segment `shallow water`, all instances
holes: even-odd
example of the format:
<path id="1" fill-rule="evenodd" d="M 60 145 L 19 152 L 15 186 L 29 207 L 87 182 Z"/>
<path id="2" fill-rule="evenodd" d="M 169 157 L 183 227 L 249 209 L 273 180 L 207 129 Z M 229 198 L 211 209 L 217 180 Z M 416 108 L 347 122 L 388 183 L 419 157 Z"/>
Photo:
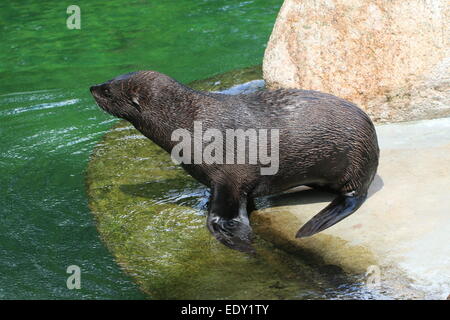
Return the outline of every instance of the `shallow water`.
<path id="1" fill-rule="evenodd" d="M 0 6 L 0 79 L 0 164 L 1 170 L 0 191 L 0 298 L 145 298 L 131 278 L 123 273 L 99 238 L 93 218 L 88 209 L 84 183 L 84 178 L 90 153 L 97 142 L 116 120 L 100 111 L 89 94 L 88 87 L 123 73 L 141 69 L 154 69 L 168 74 L 185 83 L 229 70 L 259 64 L 282 0 L 256 1 L 145 1 L 141 0 L 123 1 L 78 1 L 81 11 L 81 30 L 67 30 L 66 25 L 66 3 L 59 1 L 40 1 L 25 0 L 18 2 L 1 1 Z M 82 290 L 67 290 L 66 285 L 66 267 L 74 264 L 80 266 L 82 273 Z"/>

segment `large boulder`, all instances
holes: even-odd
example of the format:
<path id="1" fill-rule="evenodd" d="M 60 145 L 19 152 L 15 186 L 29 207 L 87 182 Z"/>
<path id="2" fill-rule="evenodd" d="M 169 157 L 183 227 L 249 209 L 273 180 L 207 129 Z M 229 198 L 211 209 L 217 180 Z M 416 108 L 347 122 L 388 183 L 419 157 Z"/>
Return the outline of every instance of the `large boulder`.
<path id="1" fill-rule="evenodd" d="M 448 0 L 374 0 L 285 0 L 277 19 L 265 53 L 263 68 L 264 77 L 269 88 L 277 88 L 281 87 L 311 89 L 331 93 L 354 102 L 362 107 L 377 121 L 414 119 L 450 115 L 450 69 L 449 38 L 450 6 Z"/>

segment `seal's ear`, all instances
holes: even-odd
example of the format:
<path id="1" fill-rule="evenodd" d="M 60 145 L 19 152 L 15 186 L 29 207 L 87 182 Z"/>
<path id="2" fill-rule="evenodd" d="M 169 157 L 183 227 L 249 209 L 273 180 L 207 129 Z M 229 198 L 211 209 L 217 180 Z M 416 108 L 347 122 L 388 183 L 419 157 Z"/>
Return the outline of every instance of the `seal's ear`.
<path id="1" fill-rule="evenodd" d="M 132 96 L 131 100 L 134 107 L 136 107 L 137 110 L 141 111 L 141 108 L 138 100 L 136 96 Z"/>

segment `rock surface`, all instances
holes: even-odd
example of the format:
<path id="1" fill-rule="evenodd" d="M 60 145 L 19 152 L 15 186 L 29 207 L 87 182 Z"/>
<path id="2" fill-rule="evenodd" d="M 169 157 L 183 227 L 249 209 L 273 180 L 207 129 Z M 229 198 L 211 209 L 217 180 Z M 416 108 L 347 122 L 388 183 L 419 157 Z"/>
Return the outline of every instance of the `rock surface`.
<path id="1" fill-rule="evenodd" d="M 310 238 L 296 239 L 294 237 L 299 227 L 320 210 L 333 198 L 329 195 L 311 190 L 292 193 L 268 199 L 264 209 L 256 211 L 252 214 L 252 221 L 256 226 L 256 231 L 266 239 L 291 252 L 313 252 L 323 258 L 326 263 L 339 266 L 347 271 L 359 273 L 369 269 L 374 264 L 380 271 L 382 291 L 402 292 L 406 298 L 422 298 L 445 299 L 450 292 L 450 201 L 449 193 L 450 179 L 450 118 L 378 126 L 377 130 L 380 143 L 381 155 L 378 174 L 369 190 L 369 198 L 357 212 L 334 226 Z"/>
<path id="2" fill-rule="evenodd" d="M 450 114 L 450 26 L 450 3 L 446 0 L 412 0 L 408 1 L 396 0 L 347 0 L 285 0 L 280 11 L 266 50 L 263 65 L 264 77 L 269 88 L 284 87 L 310 89 L 331 93 L 349 100 L 363 107 L 375 121 L 380 121 L 435 118 Z"/>

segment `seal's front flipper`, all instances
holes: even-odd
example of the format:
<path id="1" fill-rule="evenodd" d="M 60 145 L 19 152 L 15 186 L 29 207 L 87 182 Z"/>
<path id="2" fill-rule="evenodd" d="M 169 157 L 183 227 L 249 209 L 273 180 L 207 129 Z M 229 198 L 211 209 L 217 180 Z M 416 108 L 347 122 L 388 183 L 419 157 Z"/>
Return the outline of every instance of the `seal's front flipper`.
<path id="1" fill-rule="evenodd" d="M 207 225 L 208 229 L 214 236 L 218 240 L 225 245 L 233 249 L 252 254 L 256 251 L 251 245 L 253 236 L 246 209 L 248 200 L 244 197 L 239 197 L 236 193 L 236 189 L 233 185 L 221 184 L 217 184 L 213 186 L 212 191 L 207 219 Z"/>
<path id="2" fill-rule="evenodd" d="M 356 211 L 366 199 L 366 194 L 358 196 L 350 196 L 340 195 L 335 199 L 326 207 L 312 218 L 304 225 L 300 229 L 296 234 L 296 238 L 301 238 L 311 236 L 328 228 L 347 217 Z"/>

